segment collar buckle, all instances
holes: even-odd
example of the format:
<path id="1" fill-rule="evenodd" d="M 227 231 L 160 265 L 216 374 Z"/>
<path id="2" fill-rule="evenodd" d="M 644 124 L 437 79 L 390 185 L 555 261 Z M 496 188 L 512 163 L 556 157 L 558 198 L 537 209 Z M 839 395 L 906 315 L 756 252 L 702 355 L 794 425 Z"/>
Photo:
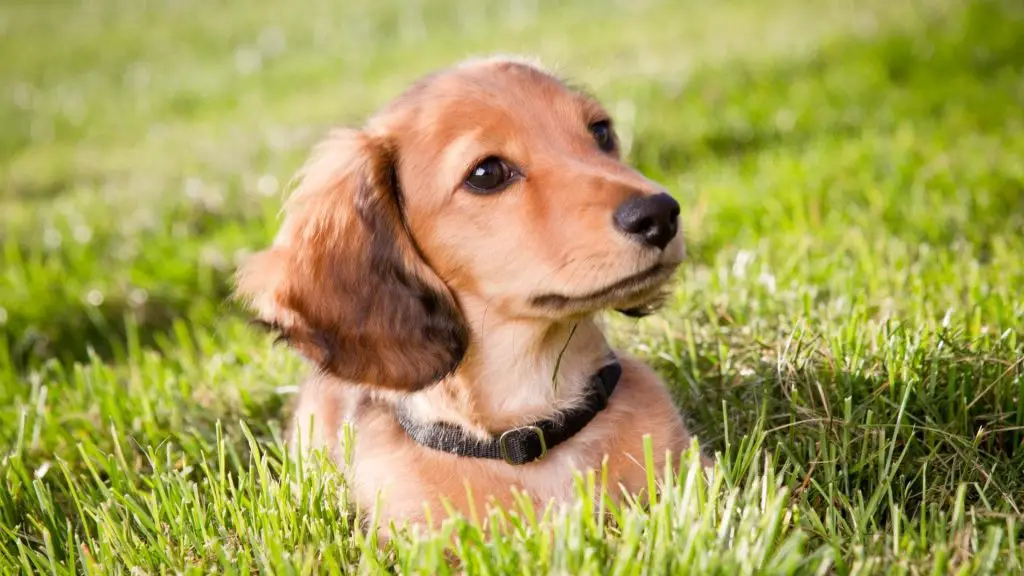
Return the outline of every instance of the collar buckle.
<path id="1" fill-rule="evenodd" d="M 547 446 L 544 434 L 542 429 L 536 426 L 524 426 L 505 431 L 498 438 L 499 451 L 502 459 L 510 465 L 520 465 L 541 459 L 547 454 Z M 509 443 L 514 440 L 526 440 L 526 436 L 518 436 L 524 432 L 535 434 L 538 440 L 540 452 L 535 458 L 530 458 L 529 454 L 513 454 L 510 449 Z M 523 452 L 523 449 L 517 452 Z"/>

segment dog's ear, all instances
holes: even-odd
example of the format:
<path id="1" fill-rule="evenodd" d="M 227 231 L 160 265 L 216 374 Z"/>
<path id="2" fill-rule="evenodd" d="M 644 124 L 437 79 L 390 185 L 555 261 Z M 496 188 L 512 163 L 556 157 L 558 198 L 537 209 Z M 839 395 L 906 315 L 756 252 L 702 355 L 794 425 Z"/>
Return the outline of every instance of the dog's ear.
<path id="1" fill-rule="evenodd" d="M 354 130 L 337 130 L 318 146 L 298 176 L 298 184 L 286 205 L 284 221 L 272 248 L 251 257 L 238 272 L 236 294 L 254 310 L 259 320 L 280 331 L 282 338 L 322 369 L 345 380 L 403 391 L 413 391 L 433 384 L 455 370 L 468 346 L 468 331 L 451 293 L 420 255 L 403 219 L 393 150 L 382 139 Z"/>

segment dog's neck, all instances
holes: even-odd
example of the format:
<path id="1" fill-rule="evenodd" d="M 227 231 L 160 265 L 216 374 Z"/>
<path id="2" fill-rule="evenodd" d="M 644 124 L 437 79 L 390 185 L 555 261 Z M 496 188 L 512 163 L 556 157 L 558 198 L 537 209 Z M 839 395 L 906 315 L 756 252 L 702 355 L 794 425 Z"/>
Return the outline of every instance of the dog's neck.
<path id="1" fill-rule="evenodd" d="M 543 320 L 502 318 L 493 312 L 468 316 L 472 334 L 470 346 L 458 370 L 451 376 L 437 385 L 406 398 L 406 406 L 411 416 L 423 421 L 445 421 L 460 425 L 481 435 L 492 434 L 549 417 L 578 403 L 592 376 L 607 362 L 609 349 L 598 323 L 592 316 L 557 322 Z"/>

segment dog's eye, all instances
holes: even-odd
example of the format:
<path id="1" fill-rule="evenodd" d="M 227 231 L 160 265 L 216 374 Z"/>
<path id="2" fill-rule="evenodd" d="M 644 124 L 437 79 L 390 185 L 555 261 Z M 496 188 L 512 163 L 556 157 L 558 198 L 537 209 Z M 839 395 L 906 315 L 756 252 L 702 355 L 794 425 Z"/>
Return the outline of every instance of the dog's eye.
<path id="1" fill-rule="evenodd" d="M 508 186 L 517 175 L 516 171 L 500 158 L 492 156 L 481 161 L 470 173 L 465 182 L 466 186 L 474 193 L 483 194 L 489 194 L 499 192 Z"/>
<path id="2" fill-rule="evenodd" d="M 616 144 L 613 132 L 611 128 L 610 121 L 606 120 L 602 120 L 589 125 L 589 129 L 600 149 L 605 152 L 611 152 L 615 150 Z"/>

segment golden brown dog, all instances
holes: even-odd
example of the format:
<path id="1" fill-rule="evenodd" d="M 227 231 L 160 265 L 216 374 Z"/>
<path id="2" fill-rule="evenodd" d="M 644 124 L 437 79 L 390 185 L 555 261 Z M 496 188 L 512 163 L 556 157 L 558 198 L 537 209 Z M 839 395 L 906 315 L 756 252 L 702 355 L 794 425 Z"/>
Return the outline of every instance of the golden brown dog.
<path id="1" fill-rule="evenodd" d="M 515 486 L 542 503 L 573 497 L 573 470 L 599 469 L 606 454 L 610 480 L 636 493 L 647 485 L 641 437 L 651 434 L 660 471 L 667 451 L 678 454 L 692 441 L 664 385 L 647 366 L 621 353 L 616 354 L 621 371 L 603 372 L 611 352 L 594 315 L 610 308 L 639 316 L 656 304 L 685 253 L 677 228 L 679 205 L 658 186 L 622 162 L 610 115 L 593 99 L 531 64 L 519 60 L 491 59 L 464 63 L 420 81 L 370 119 L 362 130 L 338 129 L 316 148 L 286 206 L 286 218 L 272 247 L 252 257 L 238 273 L 238 294 L 292 346 L 320 368 L 302 385 L 291 436 L 307 449 L 324 449 L 342 466 L 339 437 L 344 421 L 356 428 L 352 464 L 344 470 L 357 501 L 371 506 L 382 490 L 381 520 L 423 520 L 425 504 L 435 517 L 444 513 L 443 500 L 462 513 L 491 501 L 508 506 Z M 582 425 L 556 446 L 547 446 L 534 422 L 557 428 L 567 419 Z M 522 461 L 506 453 L 505 434 L 512 434 L 536 453 Z M 463 453 L 467 441 L 498 448 L 487 457 Z M 416 435 L 444 444 L 459 435 L 464 443 L 445 451 Z M 610 394 L 595 392 L 606 380 L 617 384 Z"/>

